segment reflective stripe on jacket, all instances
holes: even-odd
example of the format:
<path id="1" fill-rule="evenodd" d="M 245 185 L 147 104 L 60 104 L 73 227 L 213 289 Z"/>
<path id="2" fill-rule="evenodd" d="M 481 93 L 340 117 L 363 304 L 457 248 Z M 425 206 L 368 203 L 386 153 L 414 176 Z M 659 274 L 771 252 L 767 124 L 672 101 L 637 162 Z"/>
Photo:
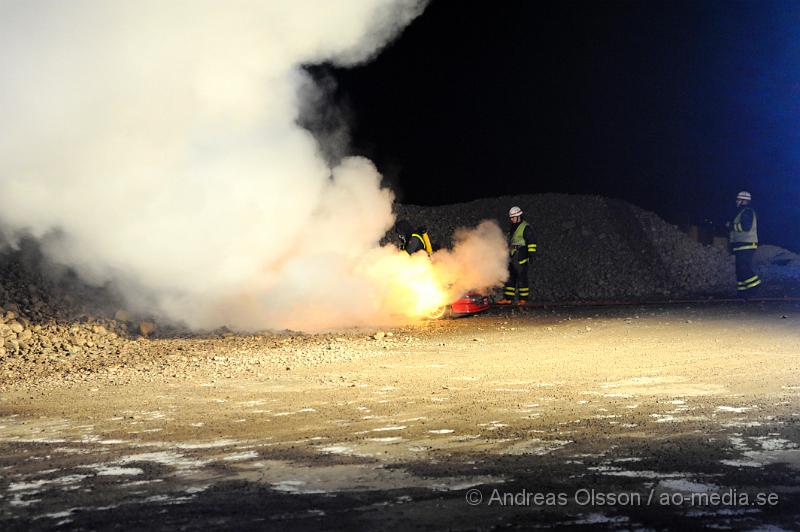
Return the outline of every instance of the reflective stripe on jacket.
<path id="1" fill-rule="evenodd" d="M 745 249 L 743 246 L 738 246 L 735 244 L 752 244 L 747 249 L 751 249 L 755 248 L 758 242 L 757 227 L 757 220 L 755 211 L 750 207 L 745 207 L 739 211 L 733 222 L 729 237 L 730 242 L 733 246 L 734 251 L 741 249 Z M 746 211 L 752 212 L 752 223 L 749 229 L 745 231 L 742 225 L 742 217 Z"/>
<path id="2" fill-rule="evenodd" d="M 432 247 L 429 239 L 427 233 L 417 234 L 419 233 L 412 233 L 411 237 L 419 239 L 422 244 L 422 248 L 426 250 L 429 255 L 432 253 Z"/>

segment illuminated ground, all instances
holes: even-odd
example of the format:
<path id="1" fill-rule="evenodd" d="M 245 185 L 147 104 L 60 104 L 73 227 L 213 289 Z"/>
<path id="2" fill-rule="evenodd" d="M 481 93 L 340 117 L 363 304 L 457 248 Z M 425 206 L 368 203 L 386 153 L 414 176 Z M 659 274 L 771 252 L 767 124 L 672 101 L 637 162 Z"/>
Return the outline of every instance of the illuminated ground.
<path id="1" fill-rule="evenodd" d="M 431 323 L 388 331 L 393 335 L 373 340 L 371 331 L 315 336 L 166 340 L 148 342 L 154 353 L 171 353 L 165 357 L 130 360 L 116 368 L 68 382 L 56 374 L 35 387 L 8 385 L 0 403 L 0 529 L 66 529 L 351 529 L 358 528 L 487 529 L 558 525 L 618 528 L 700 527 L 798 529 L 800 490 L 800 310 L 797 304 L 774 303 L 567 310 L 498 311 L 476 318 Z"/>

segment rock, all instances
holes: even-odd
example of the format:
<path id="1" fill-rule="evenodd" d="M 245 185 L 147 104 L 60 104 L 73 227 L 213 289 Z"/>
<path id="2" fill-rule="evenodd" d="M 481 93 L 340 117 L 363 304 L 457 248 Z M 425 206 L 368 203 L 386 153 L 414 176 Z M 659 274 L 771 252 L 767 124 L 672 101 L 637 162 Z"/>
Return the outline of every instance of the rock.
<path id="1" fill-rule="evenodd" d="M 19 351 L 19 344 L 17 340 L 13 338 L 6 338 L 4 344 L 5 350 L 13 354 L 17 354 Z"/>
<path id="2" fill-rule="evenodd" d="M 387 335 L 383 332 L 381 331 L 374 333 L 373 337 L 375 340 L 379 340 L 385 337 Z"/>
<path id="3" fill-rule="evenodd" d="M 729 295 L 735 284 L 732 257 L 725 251 L 695 242 L 677 228 L 652 213 L 622 201 L 596 196 L 552 194 L 538 194 L 485 199 L 467 203 L 430 207 L 396 205 L 397 218 L 406 218 L 428 227 L 434 240 L 443 245 L 449 245 L 457 225 L 473 227 L 482 219 L 495 219 L 505 229 L 507 206 L 516 204 L 522 207 L 537 236 L 538 251 L 531 261 L 529 270 L 532 300 L 557 302 L 561 301 L 650 298 L 710 295 Z"/>

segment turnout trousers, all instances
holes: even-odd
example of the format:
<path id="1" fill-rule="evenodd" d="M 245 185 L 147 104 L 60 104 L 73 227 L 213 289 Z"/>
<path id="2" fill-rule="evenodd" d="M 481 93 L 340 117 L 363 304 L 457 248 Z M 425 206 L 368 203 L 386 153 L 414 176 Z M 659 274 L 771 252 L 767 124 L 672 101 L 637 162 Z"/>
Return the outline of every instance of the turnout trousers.
<path id="1" fill-rule="evenodd" d="M 755 249 L 745 249 L 734 251 L 735 258 L 737 285 L 737 295 L 742 296 L 748 296 L 752 294 L 752 289 L 760 285 L 762 281 L 753 269 L 752 264 Z"/>
<path id="2" fill-rule="evenodd" d="M 516 295 L 521 299 L 529 299 L 529 293 L 528 264 L 527 260 L 521 265 L 513 256 L 509 263 L 509 278 L 504 287 L 504 297 L 513 301 Z"/>

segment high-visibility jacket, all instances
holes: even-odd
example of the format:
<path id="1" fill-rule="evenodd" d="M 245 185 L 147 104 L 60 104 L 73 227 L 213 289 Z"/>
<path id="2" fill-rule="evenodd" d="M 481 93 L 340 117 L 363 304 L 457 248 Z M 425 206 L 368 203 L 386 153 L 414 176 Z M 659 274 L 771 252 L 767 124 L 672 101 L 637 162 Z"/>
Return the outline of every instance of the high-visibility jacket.
<path id="1" fill-rule="evenodd" d="M 432 252 L 432 248 L 428 234 L 424 229 L 420 228 L 419 230 L 411 234 L 406 244 L 405 249 L 410 255 L 418 251 L 423 249 L 430 255 Z"/>
<path id="2" fill-rule="evenodd" d="M 511 229 L 509 239 L 510 249 L 512 260 L 516 260 L 520 265 L 528 263 L 530 254 L 537 252 L 537 243 L 531 226 L 526 221 L 522 221 Z"/>
<path id="3" fill-rule="evenodd" d="M 757 223 L 757 219 L 756 214 L 752 207 L 746 206 L 741 209 L 733 220 L 730 233 L 729 238 L 733 251 L 740 251 L 746 249 L 756 249 L 758 244 Z"/>

